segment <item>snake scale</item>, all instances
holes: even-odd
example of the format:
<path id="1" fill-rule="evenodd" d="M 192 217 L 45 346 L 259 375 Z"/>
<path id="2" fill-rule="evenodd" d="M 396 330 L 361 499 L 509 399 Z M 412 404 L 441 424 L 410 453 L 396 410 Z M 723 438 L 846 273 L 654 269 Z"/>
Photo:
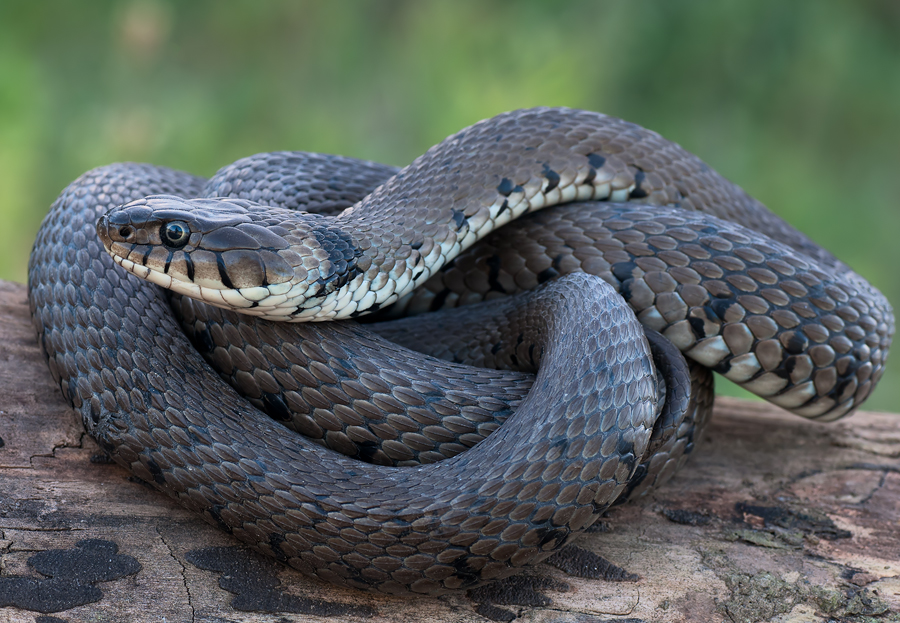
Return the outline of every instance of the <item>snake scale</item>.
<path id="1" fill-rule="evenodd" d="M 340 157 L 284 152 L 257 155 L 224 168 L 210 180 L 150 165 L 113 165 L 89 171 L 65 189 L 42 224 L 29 265 L 29 293 L 34 322 L 52 373 L 91 434 L 118 463 L 239 539 L 309 575 L 346 586 L 398 594 L 435 594 L 477 586 L 541 561 L 590 526 L 611 504 L 662 482 L 687 455 L 711 408 L 711 369 L 801 416 L 833 420 L 859 406 L 880 378 L 894 329 L 891 307 L 880 293 L 832 256 L 682 148 L 639 126 L 593 112 L 540 108 L 504 113 L 447 138 L 402 170 Z M 376 311 L 381 322 L 302 322 L 354 318 Z"/>

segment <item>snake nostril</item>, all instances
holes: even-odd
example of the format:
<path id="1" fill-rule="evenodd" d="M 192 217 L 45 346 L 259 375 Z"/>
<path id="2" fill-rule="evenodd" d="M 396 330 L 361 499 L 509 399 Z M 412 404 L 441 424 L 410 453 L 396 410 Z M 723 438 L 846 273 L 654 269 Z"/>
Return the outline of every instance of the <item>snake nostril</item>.
<path id="1" fill-rule="evenodd" d="M 133 229 L 129 226 L 123 226 L 119 228 L 119 234 L 123 239 L 127 240 L 133 233 Z"/>

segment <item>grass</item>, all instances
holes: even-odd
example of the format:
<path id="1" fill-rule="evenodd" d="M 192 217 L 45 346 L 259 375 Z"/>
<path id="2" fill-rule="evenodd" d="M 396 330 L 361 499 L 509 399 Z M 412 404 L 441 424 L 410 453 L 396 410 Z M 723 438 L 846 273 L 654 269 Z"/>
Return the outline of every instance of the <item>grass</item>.
<path id="1" fill-rule="evenodd" d="M 900 167 L 900 6 L 892 0 L 702 1 L 514 1 L 454 0 L 287 2 L 176 3 L 159 0 L 77 3 L 54 0 L 40 3 L 0 3 L 0 269 L 0 278 L 24 282 L 31 241 L 48 206 L 67 183 L 93 166 L 124 160 L 146 161 L 207 175 L 236 158 L 262 151 L 288 149 L 333 152 L 403 165 L 451 132 L 500 111 L 537 105 L 564 105 L 607 112 L 647 126 L 682 144 L 858 270 L 891 299 L 899 301 Z M 900 402 L 900 371 L 892 365 L 866 407 L 896 411 Z"/>

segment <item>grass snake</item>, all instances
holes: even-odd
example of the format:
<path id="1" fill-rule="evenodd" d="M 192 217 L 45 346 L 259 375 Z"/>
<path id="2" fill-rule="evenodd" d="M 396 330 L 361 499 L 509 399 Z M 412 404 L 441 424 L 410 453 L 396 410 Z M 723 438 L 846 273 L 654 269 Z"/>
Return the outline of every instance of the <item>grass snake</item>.
<path id="1" fill-rule="evenodd" d="M 540 108 L 511 112 L 480 122 L 446 139 L 402 170 L 347 158 L 288 152 L 261 154 L 227 166 L 209 180 L 151 165 L 115 164 L 87 172 L 62 192 L 39 230 L 29 266 L 29 300 L 40 343 L 62 391 L 100 445 L 131 472 L 257 549 L 311 575 L 342 585 L 397 594 L 434 594 L 476 586 L 541 561 L 590 526 L 611 504 L 665 481 L 689 452 L 711 409 L 712 369 L 783 408 L 817 419 L 835 419 L 858 407 L 880 378 L 894 329 L 892 309 L 882 295 L 855 273 L 682 148 L 639 126 L 594 112 Z M 380 322 L 363 324 L 350 320 L 373 312 Z"/>

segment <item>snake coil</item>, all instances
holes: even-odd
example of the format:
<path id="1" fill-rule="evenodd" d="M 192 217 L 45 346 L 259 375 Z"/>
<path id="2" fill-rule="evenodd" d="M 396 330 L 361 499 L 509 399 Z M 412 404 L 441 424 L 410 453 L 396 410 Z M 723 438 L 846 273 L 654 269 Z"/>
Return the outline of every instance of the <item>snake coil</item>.
<path id="1" fill-rule="evenodd" d="M 402 170 L 340 157 L 284 152 L 247 157 L 208 180 L 150 165 L 112 165 L 87 172 L 61 193 L 37 235 L 29 269 L 29 296 L 35 326 L 52 373 L 91 434 L 118 463 L 236 537 L 305 573 L 339 584 L 381 592 L 433 594 L 476 586 L 541 561 L 593 523 L 611 503 L 665 481 L 693 447 L 694 429 L 710 415 L 712 369 L 799 415 L 834 420 L 860 405 L 881 376 L 895 325 L 889 303 L 859 276 L 682 148 L 639 126 L 592 112 L 541 108 L 502 114 L 454 134 Z M 302 321 L 353 318 L 377 311 L 409 318 L 371 325 Z M 466 363 L 506 369 L 472 369 Z"/>

